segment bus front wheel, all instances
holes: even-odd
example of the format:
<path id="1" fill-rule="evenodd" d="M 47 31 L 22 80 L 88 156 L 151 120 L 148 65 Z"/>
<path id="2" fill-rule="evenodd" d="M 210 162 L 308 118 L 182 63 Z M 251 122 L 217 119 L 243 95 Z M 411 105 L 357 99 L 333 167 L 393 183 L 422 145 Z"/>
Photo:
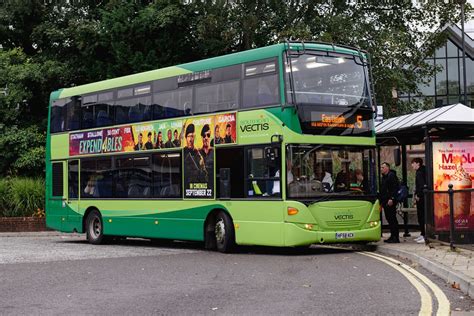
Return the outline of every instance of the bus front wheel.
<path id="1" fill-rule="evenodd" d="M 214 231 L 216 240 L 216 247 L 218 251 L 223 253 L 227 253 L 232 251 L 235 245 L 235 233 L 233 223 L 230 217 L 227 213 L 221 211 L 216 215 L 216 219 Z"/>
<path id="2" fill-rule="evenodd" d="M 87 240 L 92 244 L 101 244 L 104 240 L 103 227 L 103 223 L 101 215 L 97 210 L 93 210 L 88 214 L 86 222 L 86 232 Z"/>

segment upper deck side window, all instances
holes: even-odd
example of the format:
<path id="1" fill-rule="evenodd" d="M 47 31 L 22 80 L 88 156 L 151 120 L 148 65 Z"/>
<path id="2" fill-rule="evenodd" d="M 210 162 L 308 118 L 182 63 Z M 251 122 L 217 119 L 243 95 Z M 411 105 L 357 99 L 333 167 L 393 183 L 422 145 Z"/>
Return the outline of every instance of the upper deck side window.
<path id="1" fill-rule="evenodd" d="M 276 60 L 270 60 L 265 62 L 245 64 L 245 76 L 243 84 L 243 101 L 242 105 L 244 108 L 248 108 L 272 105 L 280 103 L 280 93 L 278 71 L 278 65 Z"/>
<path id="2" fill-rule="evenodd" d="M 81 128 L 84 129 L 107 126 L 113 124 L 114 112 L 114 92 L 112 91 L 97 94 L 87 95 L 83 97 L 82 102 L 82 123 Z"/>
<path id="3" fill-rule="evenodd" d="M 51 133 L 94 128 L 133 123 L 183 116 L 237 110 L 242 107 L 246 109 L 277 105 L 280 101 L 280 94 L 279 65 L 276 58 L 261 61 L 245 63 L 192 73 L 153 81 L 107 91 L 102 91 L 77 97 L 74 103 L 72 98 L 67 98 L 54 101 L 51 110 Z"/>
<path id="4" fill-rule="evenodd" d="M 293 55 L 290 57 L 291 64 L 287 63 L 285 72 L 287 73 L 285 77 L 287 90 L 287 97 L 290 101 L 294 98 L 298 104 L 313 104 L 332 106 L 370 106 L 367 68 L 364 62 L 357 56 L 337 54 L 324 55 L 320 52 L 309 52 L 305 54 Z"/>
<path id="5" fill-rule="evenodd" d="M 52 105 L 51 112 L 51 123 L 50 127 L 51 133 L 61 132 L 66 131 L 76 130 L 80 128 L 80 97 L 73 97 L 71 98 L 67 98 L 55 100 Z"/>

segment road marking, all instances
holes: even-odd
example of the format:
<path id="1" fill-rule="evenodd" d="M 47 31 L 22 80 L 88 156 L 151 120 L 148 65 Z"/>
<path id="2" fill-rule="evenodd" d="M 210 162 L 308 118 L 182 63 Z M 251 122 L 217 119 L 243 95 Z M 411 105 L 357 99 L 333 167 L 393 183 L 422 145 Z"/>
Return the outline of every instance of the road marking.
<path id="1" fill-rule="evenodd" d="M 421 306 L 420 310 L 419 315 L 432 315 L 432 299 L 430 294 L 420 281 L 416 279 L 413 275 L 398 265 L 378 256 L 373 256 L 372 254 L 364 252 L 360 253 L 364 255 L 373 258 L 382 262 L 392 267 L 402 274 L 416 289 L 419 293 L 421 298 Z"/>
<path id="2" fill-rule="evenodd" d="M 451 307 L 448 299 L 444 293 L 440 288 L 429 279 L 425 276 L 411 267 L 399 261 L 389 257 L 383 256 L 379 254 L 374 253 L 362 252 L 362 254 L 367 255 L 374 258 L 378 258 L 387 260 L 403 268 L 415 276 L 429 288 L 430 288 L 435 296 L 438 303 L 438 310 L 436 315 L 449 315 L 450 313 Z"/>

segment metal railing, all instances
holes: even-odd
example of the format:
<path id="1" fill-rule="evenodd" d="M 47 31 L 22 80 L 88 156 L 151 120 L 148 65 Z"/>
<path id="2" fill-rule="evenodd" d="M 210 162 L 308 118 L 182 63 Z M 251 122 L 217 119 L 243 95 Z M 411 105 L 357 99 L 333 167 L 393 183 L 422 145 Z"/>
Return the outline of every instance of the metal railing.
<path id="1" fill-rule="evenodd" d="M 429 205 L 433 206 L 432 207 L 433 213 L 433 225 L 435 225 L 435 214 L 434 203 L 429 204 L 427 203 L 435 200 L 434 199 L 434 194 L 448 194 L 449 202 L 449 241 L 451 250 L 455 250 L 454 240 L 455 228 L 454 194 L 459 193 L 467 193 L 471 194 L 474 192 L 474 188 L 468 189 L 453 190 L 453 184 L 448 184 L 448 190 L 442 191 L 428 190 L 427 185 L 424 186 L 424 207 L 425 229 L 425 234 L 428 235 L 428 217 Z M 430 201 L 429 198 L 430 193 L 432 195 L 433 199 Z M 471 200 L 471 197 L 468 197 L 472 204 L 474 201 Z M 428 242 L 428 238 L 426 238 L 427 244 Z M 470 208 L 470 204 L 467 206 Z"/>

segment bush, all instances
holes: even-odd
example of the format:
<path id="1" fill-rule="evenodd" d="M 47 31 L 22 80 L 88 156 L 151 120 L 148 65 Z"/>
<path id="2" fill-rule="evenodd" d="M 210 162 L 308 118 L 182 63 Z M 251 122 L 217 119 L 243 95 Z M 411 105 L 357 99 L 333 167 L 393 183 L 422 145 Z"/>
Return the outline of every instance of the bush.
<path id="1" fill-rule="evenodd" d="M 41 212 L 40 211 L 44 209 L 44 204 L 45 184 L 43 179 L 23 178 L 13 178 L 9 179 L 0 179 L 0 216 L 13 217 L 32 216 Z"/>
<path id="2" fill-rule="evenodd" d="M 10 185 L 8 180 L 6 179 L 0 179 L 0 217 L 5 216 L 4 214 L 10 209 L 9 199 L 8 198 L 10 194 L 8 189 Z"/>

